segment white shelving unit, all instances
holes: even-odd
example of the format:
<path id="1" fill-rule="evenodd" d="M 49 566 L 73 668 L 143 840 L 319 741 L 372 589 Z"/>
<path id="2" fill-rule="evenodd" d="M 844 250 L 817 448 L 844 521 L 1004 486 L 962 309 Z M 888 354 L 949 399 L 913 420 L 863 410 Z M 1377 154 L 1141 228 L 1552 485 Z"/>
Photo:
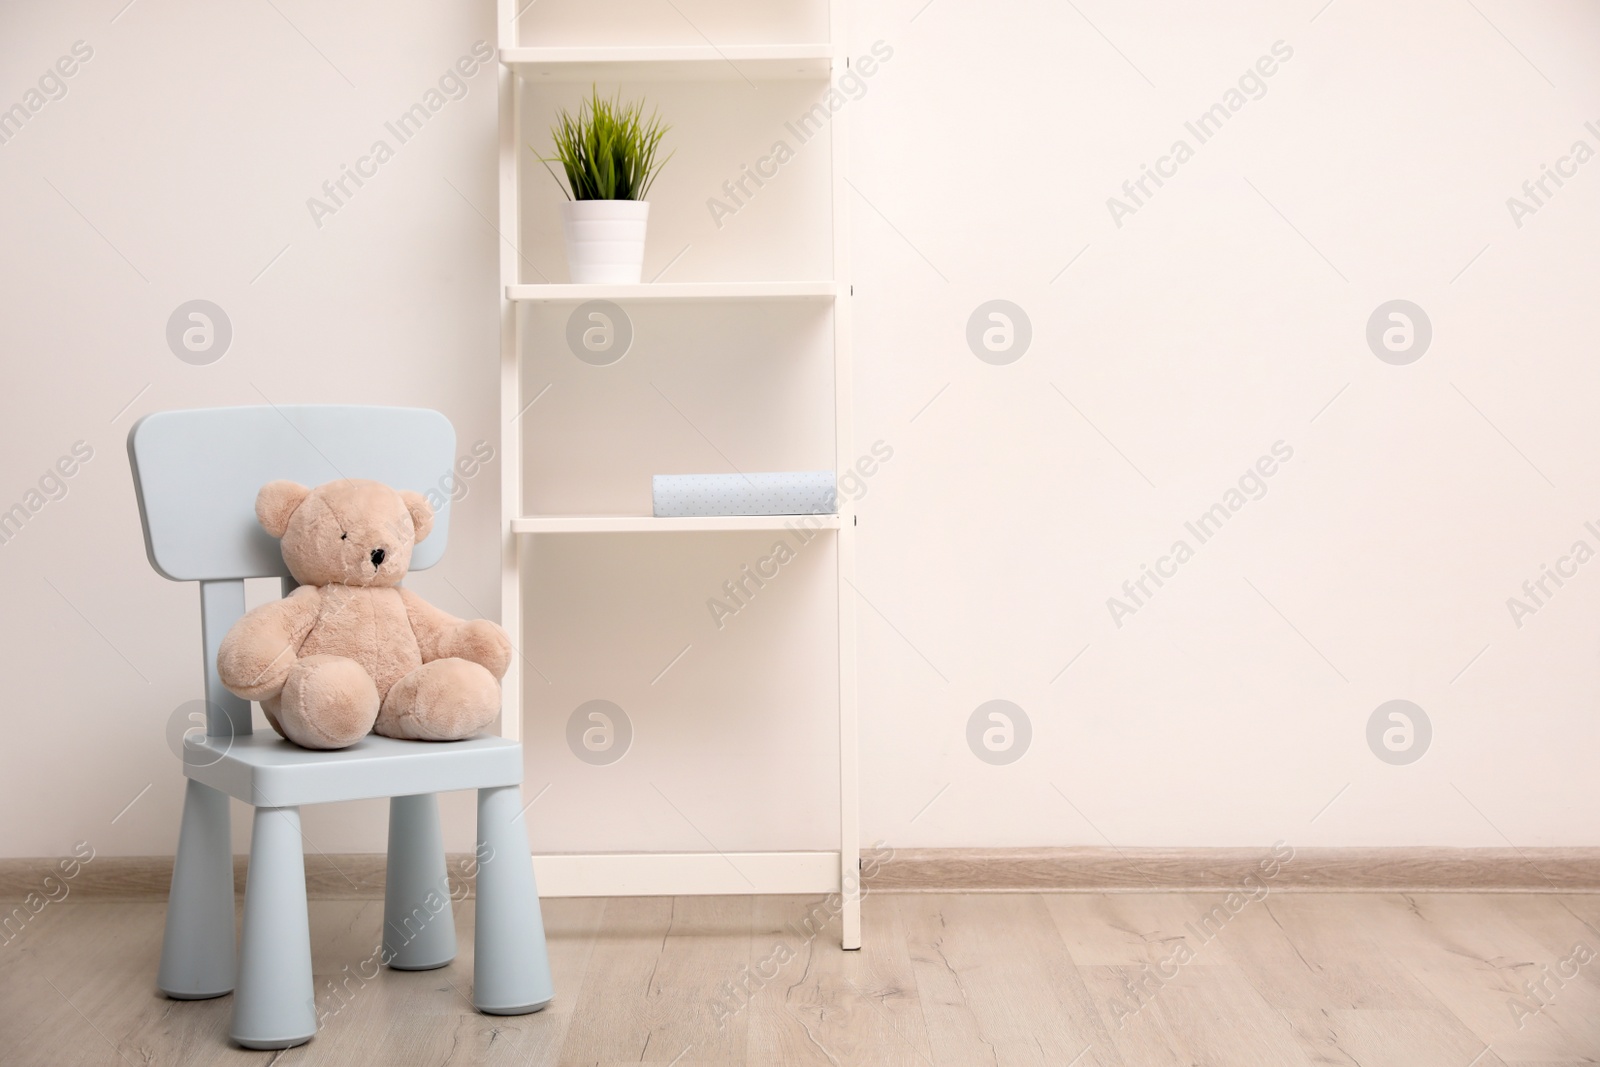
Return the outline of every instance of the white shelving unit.
<path id="1" fill-rule="evenodd" d="M 837 472 L 853 463 L 846 158 L 848 108 L 828 123 L 832 278 L 820 280 L 650 283 L 633 286 L 523 283 L 519 267 L 522 226 L 519 154 L 525 152 L 519 83 L 748 82 L 814 80 L 821 98 L 833 74 L 848 68 L 842 19 L 845 0 L 828 0 L 829 43 L 596 47 L 530 47 L 518 39 L 519 0 L 497 0 L 501 66 L 499 74 L 499 216 L 501 241 L 502 601 L 503 624 L 519 648 L 524 636 L 523 565 L 542 537 L 635 533 L 710 534 L 804 528 L 825 532 L 836 541 L 839 818 L 838 848 L 834 851 L 704 852 L 534 855 L 542 894 L 553 896 L 785 893 L 839 893 L 842 947 L 855 950 L 861 945 L 856 637 L 853 589 L 856 519 L 852 502 L 840 493 L 838 515 L 661 518 L 645 515 L 531 515 L 524 506 L 523 370 L 528 351 L 517 306 L 605 300 L 616 302 L 701 303 L 712 313 L 719 302 L 804 301 L 832 304 L 834 467 Z M 504 683 L 503 735 L 519 739 L 525 707 L 520 663 L 515 659 Z"/>

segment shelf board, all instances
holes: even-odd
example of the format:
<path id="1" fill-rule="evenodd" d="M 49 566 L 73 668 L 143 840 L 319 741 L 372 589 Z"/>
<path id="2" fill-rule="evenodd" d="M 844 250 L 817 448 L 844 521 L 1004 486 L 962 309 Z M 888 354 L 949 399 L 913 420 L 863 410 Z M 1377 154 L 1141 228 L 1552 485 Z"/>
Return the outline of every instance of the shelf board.
<path id="1" fill-rule="evenodd" d="M 590 47 L 512 47 L 500 49 L 500 60 L 526 78 L 554 81 L 589 82 L 619 82 L 685 80 L 788 80 L 829 77 L 832 67 L 832 48 L 826 44 L 769 45 Z"/>
<path id="2" fill-rule="evenodd" d="M 834 514 L 809 516 L 783 515 L 677 517 L 664 517 L 629 515 L 587 516 L 526 516 L 511 520 L 511 531 L 518 534 L 559 533 L 686 532 L 722 532 L 783 530 L 803 525 L 808 528 L 838 530 L 841 524 L 840 515 Z"/>
<path id="3" fill-rule="evenodd" d="M 506 295 L 509 300 L 547 303 L 588 301 L 592 300 L 676 302 L 730 300 L 833 300 L 838 289 L 833 281 L 808 281 L 804 282 L 698 282 L 618 284 L 519 284 L 506 286 Z"/>

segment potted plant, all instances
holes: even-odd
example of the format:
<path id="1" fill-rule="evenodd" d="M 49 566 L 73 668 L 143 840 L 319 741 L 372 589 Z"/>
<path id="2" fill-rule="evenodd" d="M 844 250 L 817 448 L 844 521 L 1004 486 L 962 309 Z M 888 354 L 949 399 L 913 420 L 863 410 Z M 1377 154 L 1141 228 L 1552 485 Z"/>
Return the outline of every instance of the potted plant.
<path id="1" fill-rule="evenodd" d="M 540 158 L 568 199 L 561 206 L 570 277 L 573 283 L 640 283 L 649 206 L 646 198 L 655 178 L 670 157 L 656 159 L 662 138 L 669 128 L 653 113 L 646 119 L 642 101 L 623 103 L 620 98 L 604 99 L 594 89 L 575 116 L 564 109 L 551 131 L 556 155 Z M 566 178 L 565 186 L 550 164 L 560 163 Z"/>

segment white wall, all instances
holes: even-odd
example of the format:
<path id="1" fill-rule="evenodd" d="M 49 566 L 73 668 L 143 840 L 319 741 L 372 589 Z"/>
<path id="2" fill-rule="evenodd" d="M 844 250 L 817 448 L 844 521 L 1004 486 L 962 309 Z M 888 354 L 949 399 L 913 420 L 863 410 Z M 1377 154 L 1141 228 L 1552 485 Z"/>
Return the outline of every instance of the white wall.
<path id="1" fill-rule="evenodd" d="M 851 115 L 858 452 L 880 439 L 894 448 L 861 502 L 860 632 L 865 838 L 900 845 L 1598 844 L 1600 562 L 1585 565 L 1519 626 L 1506 602 L 1581 539 L 1600 551 L 1600 479 L 1591 473 L 1600 163 L 1584 166 L 1518 226 L 1505 201 L 1581 141 L 1600 151 L 1600 14 L 1577 2 L 1209 4 L 865 2 L 856 5 L 853 53 L 892 46 Z M 0 11 L 0 108 L 15 102 L 80 39 L 94 54 L 0 151 L 6 417 L 0 429 L 0 508 L 18 501 L 80 439 L 95 455 L 0 551 L 10 730 L 0 765 L 9 805 L 0 856 L 60 854 L 81 838 L 108 854 L 172 850 L 182 786 L 161 730 L 199 690 L 196 592 L 156 578 L 144 561 L 122 439 L 140 413 L 180 406 L 322 400 L 435 405 L 454 419 L 462 445 L 497 440 L 493 68 L 484 70 L 336 214 L 314 223 L 305 202 L 493 28 L 489 5 L 244 5 L 116 1 Z M 825 846 L 833 823 L 828 643 L 830 548 L 822 545 L 718 632 L 702 603 L 766 543 L 761 538 L 534 544 L 529 654 L 528 779 L 540 848 Z M 643 511 L 642 478 L 658 463 L 705 470 L 812 462 L 825 314 L 716 319 L 700 353 L 675 311 L 607 378 L 550 349 L 530 358 L 530 385 L 557 384 L 535 410 L 534 500 Z M 782 225 L 819 167 L 809 156 L 718 231 L 703 204 L 724 166 L 685 154 L 662 178 L 650 264 L 692 277 L 777 269 L 750 235 Z M 496 611 L 497 472 L 471 482 L 445 563 L 413 584 L 449 611 Z M 691 147 L 713 144 L 707 114 L 726 106 L 729 160 L 745 161 L 772 139 L 773 100 L 732 81 L 726 99 L 666 90 Z M 636 730 L 625 759 L 592 768 L 565 749 L 566 716 L 596 697 L 623 704 Z M 195 297 L 216 301 L 233 322 L 232 347 L 208 367 L 178 361 L 163 337 L 172 309 Z M 1434 734 L 1420 761 L 1391 766 L 1368 749 L 1368 718 L 1391 698 L 1423 707 Z M 1381 362 L 1364 337 L 1374 308 L 1413 300 L 1432 321 L 1432 345 L 1408 366 Z M 1033 740 L 1017 762 L 991 766 L 967 748 L 968 717 L 993 698 L 1024 708 Z M 993 366 L 967 347 L 968 317 L 995 298 L 1025 310 L 1033 341 L 1016 362 Z M 328 852 L 382 848 L 382 805 L 353 805 L 307 815 L 312 846 Z M 1294 453 L 1205 545 L 1185 529 L 1280 440 Z M 1294 52 L 1206 144 L 1184 130 L 1280 40 Z M 1117 226 L 1106 203 L 1181 137 L 1195 154 Z M 1119 626 L 1106 602 L 1183 538 L 1195 554 Z M 762 36 L 709 1 L 683 10 L 729 42 Z M 599 33 L 552 0 L 545 26 L 573 41 Z M 470 841 L 471 804 L 447 802 L 450 847 Z M 563 262 L 531 222 L 529 258 L 548 274 Z"/>

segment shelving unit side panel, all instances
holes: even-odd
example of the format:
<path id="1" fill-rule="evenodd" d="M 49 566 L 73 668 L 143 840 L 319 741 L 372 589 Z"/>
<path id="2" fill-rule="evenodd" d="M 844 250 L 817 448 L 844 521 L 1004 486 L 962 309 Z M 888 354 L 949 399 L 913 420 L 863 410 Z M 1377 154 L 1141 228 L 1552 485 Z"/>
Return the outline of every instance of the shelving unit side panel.
<path id="1" fill-rule="evenodd" d="M 841 944 L 847 951 L 861 946 L 860 884 L 860 782 L 855 573 L 857 521 L 853 503 L 841 502 L 842 522 L 837 549 L 837 624 L 841 869 L 844 906 L 841 915 Z M 845 470 L 857 461 L 854 442 L 853 357 L 851 328 L 850 189 L 848 178 L 850 107 L 844 107 L 830 123 L 832 174 L 831 197 L 833 276 L 843 295 L 834 306 L 834 409 L 836 469 Z M 845 0 L 830 0 L 830 37 L 835 51 L 834 70 L 845 70 L 849 61 Z"/>
<path id="2" fill-rule="evenodd" d="M 501 621 L 515 649 L 521 649 L 522 634 L 521 567 L 522 540 L 511 531 L 511 520 L 523 513 L 522 437 L 517 412 L 521 394 L 521 364 L 516 305 L 505 296 L 505 286 L 519 279 L 517 249 L 503 239 L 497 242 L 502 297 L 500 301 L 500 378 L 501 572 L 500 577 Z M 498 186 L 497 213 L 500 234 L 515 240 L 520 228 L 518 165 L 518 97 L 515 72 L 501 65 L 497 70 L 498 118 Z M 502 706 L 499 729 L 502 736 L 516 741 L 521 738 L 523 718 L 521 663 L 515 655 L 502 682 Z M 514 32 L 515 0 L 497 0 L 497 35 L 502 42 Z"/>

